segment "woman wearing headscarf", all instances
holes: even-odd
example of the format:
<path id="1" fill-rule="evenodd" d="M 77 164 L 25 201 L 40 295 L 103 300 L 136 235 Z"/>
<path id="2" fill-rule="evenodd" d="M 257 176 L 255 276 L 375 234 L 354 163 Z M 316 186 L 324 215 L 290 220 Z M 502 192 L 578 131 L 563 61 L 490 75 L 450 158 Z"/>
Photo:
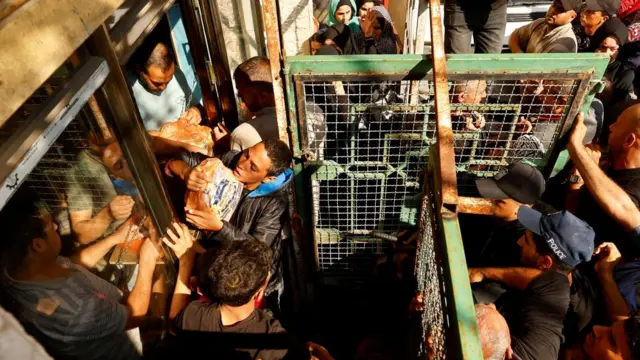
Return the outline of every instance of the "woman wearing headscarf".
<path id="1" fill-rule="evenodd" d="M 606 109 L 627 98 L 633 93 L 633 84 L 635 76 L 634 69 L 624 65 L 619 53 L 622 48 L 628 41 L 628 30 L 625 24 L 619 18 L 611 18 L 598 28 L 591 39 L 589 49 L 592 52 L 605 53 L 609 55 L 610 61 L 605 72 L 604 78 L 605 84 L 605 90 L 598 96 L 603 103 Z"/>
<path id="2" fill-rule="evenodd" d="M 346 25 L 353 31 L 359 31 L 359 22 L 356 13 L 357 8 L 354 0 L 331 0 L 329 4 L 329 11 L 327 25 L 331 27 L 337 24 L 342 24 Z"/>
<path id="3" fill-rule="evenodd" d="M 402 46 L 390 15 L 386 8 L 382 6 L 374 6 L 367 11 L 366 15 L 360 18 L 361 33 L 356 34 L 357 47 L 361 54 L 398 54 L 402 52 Z"/>

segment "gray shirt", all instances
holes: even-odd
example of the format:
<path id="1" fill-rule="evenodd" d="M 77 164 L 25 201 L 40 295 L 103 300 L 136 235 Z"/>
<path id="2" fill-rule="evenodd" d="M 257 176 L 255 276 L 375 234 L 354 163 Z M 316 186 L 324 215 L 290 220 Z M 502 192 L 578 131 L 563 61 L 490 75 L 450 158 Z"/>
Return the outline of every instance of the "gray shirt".
<path id="1" fill-rule="evenodd" d="M 141 356 L 125 331 L 125 327 L 129 313 L 128 308 L 121 303 L 122 295 L 117 288 L 78 265 L 74 264 L 67 258 L 59 257 L 57 263 L 71 271 L 68 276 L 46 281 L 21 281 L 13 279 L 4 269 L 3 274 L 4 291 L 13 301 L 16 308 L 15 314 L 28 332 L 32 335 L 56 358 L 98 359 L 137 359 Z"/>
<path id="2" fill-rule="evenodd" d="M 543 17 L 532 22 L 515 30 L 512 36 L 516 36 L 521 49 L 527 53 L 575 53 L 577 50 L 577 40 L 570 24 L 559 26 L 554 28 L 547 25 Z"/>
<path id="3" fill-rule="evenodd" d="M 184 75 L 176 65 L 174 75 L 164 91 L 158 94 L 151 93 L 144 87 L 141 81 L 135 73 L 129 73 L 129 82 L 143 123 L 147 131 L 154 130 L 159 130 L 165 122 L 173 121 L 177 119 L 189 108 L 198 104 L 198 100 L 194 98 Z"/>

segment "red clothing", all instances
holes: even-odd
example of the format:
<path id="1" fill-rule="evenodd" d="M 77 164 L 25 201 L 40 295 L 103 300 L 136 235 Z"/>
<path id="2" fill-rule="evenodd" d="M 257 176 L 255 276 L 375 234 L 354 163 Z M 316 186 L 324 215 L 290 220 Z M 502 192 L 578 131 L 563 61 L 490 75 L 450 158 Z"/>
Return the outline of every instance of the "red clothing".
<path id="1" fill-rule="evenodd" d="M 620 7 L 617 13 L 618 18 L 623 19 L 628 16 L 631 15 L 637 11 L 640 10 L 640 0 L 621 0 Z"/>

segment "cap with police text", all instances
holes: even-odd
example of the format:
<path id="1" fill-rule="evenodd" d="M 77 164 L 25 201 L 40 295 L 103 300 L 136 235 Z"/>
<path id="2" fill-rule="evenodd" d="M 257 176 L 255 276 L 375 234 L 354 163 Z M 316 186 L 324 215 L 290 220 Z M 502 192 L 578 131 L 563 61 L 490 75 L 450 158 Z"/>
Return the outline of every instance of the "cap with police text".
<path id="1" fill-rule="evenodd" d="M 547 215 L 543 215 L 539 212 L 526 206 L 520 206 L 518 213 L 518 219 L 522 225 L 534 233 L 544 238 L 545 241 L 549 247 L 561 261 L 567 265 L 574 267 L 583 262 L 589 261 L 593 255 L 595 233 L 591 226 L 571 213 L 566 211 L 558 212 Z"/>
<path id="2" fill-rule="evenodd" d="M 514 163 L 505 168 L 501 169 L 493 178 L 476 180 L 476 186 L 481 196 L 485 198 L 498 199 L 506 199 L 510 198 L 523 204 L 533 204 L 539 200 L 545 189 L 545 180 L 542 174 L 534 167 L 530 165 L 522 163 Z"/>
<path id="3" fill-rule="evenodd" d="M 593 11 L 602 11 L 610 17 L 614 17 L 620 8 L 621 2 L 620 0 L 586 0 L 586 8 Z"/>

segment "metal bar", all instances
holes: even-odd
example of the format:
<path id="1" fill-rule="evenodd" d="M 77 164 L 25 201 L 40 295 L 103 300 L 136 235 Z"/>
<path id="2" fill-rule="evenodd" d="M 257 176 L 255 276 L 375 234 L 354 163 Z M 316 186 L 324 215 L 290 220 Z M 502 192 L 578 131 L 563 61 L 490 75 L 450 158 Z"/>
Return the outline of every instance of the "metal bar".
<path id="1" fill-rule="evenodd" d="M 104 57 L 110 66 L 112 72 L 102 88 L 104 97 L 113 114 L 113 122 L 112 127 L 129 165 L 139 192 L 147 207 L 156 228 L 161 236 L 165 236 L 165 231 L 175 217 L 168 193 L 163 184 L 162 173 L 158 167 L 148 139 L 148 136 L 138 116 L 125 76 L 120 67 L 115 53 L 111 46 L 111 42 L 105 24 L 92 34 L 87 43 L 89 50 L 92 54 Z M 162 248 L 166 259 L 174 259 L 173 253 L 160 243 L 158 248 Z"/>
<path id="2" fill-rule="evenodd" d="M 453 145 L 453 133 L 451 119 L 451 112 L 449 104 L 449 96 L 447 76 L 447 63 L 444 50 L 444 38 L 441 17 L 440 0 L 429 0 L 430 10 L 433 71 L 433 75 L 435 106 L 437 130 L 436 131 L 438 141 L 436 145 L 438 150 L 437 155 L 439 158 L 439 168 L 435 171 L 440 178 L 441 190 L 439 202 L 439 206 L 451 206 L 455 207 L 457 203 L 457 183 Z"/>
<path id="3" fill-rule="evenodd" d="M 275 103 L 277 118 L 279 135 L 280 139 L 289 144 L 289 136 L 287 130 L 286 104 L 281 75 L 281 46 L 279 29 L 278 10 L 276 1 L 272 0 L 263 0 L 262 5 L 262 11 L 267 41 L 267 51 L 271 67 L 272 79 Z"/>
<path id="4" fill-rule="evenodd" d="M 483 359 L 483 353 L 480 342 L 476 317 L 468 274 L 461 234 L 457 215 L 444 207 L 440 207 L 439 217 L 442 227 L 441 250 L 440 254 L 443 259 L 445 279 L 448 314 L 450 318 L 451 328 L 449 334 L 456 333 L 455 338 L 448 337 L 448 344 L 454 346 L 451 358 L 469 360 Z"/>
<path id="5" fill-rule="evenodd" d="M 493 215 L 495 211 L 495 205 L 494 201 L 489 199 L 460 196 L 457 209 L 459 213 L 477 214 L 484 215 Z"/>
<path id="6" fill-rule="evenodd" d="M 197 24 L 196 10 L 192 1 L 179 1 L 180 9 L 182 14 L 190 49 L 191 57 L 194 63 L 196 74 L 199 84 L 208 123 L 211 126 L 215 125 L 220 120 L 220 105 L 218 101 L 217 91 L 214 85 L 216 79 L 210 79 L 206 61 L 207 56 L 206 51 L 204 34 L 201 33 Z"/>
<path id="7" fill-rule="evenodd" d="M 63 88 L 58 91 L 41 111 L 30 118 L 25 129 L 15 134 L 0 147 L 0 205 L 0 209 L 4 206 L 27 176 L 35 167 L 67 126 L 75 117 L 86 103 L 90 97 L 101 85 L 105 80 L 110 70 L 104 59 L 94 57 L 89 59 L 86 63 Z"/>
<path id="8" fill-rule="evenodd" d="M 453 54 L 447 55 L 447 72 L 465 74 L 547 74 L 551 73 L 566 74 L 580 74 L 592 69 L 596 74 L 603 74 L 608 62 L 607 57 L 597 53 L 581 53 L 573 54 L 555 53 L 553 54 Z M 332 75 L 341 74 L 380 75 L 406 74 L 420 76 L 425 79 L 432 67 L 429 55 L 405 55 L 401 56 L 389 55 L 349 56 L 294 56 L 286 58 L 292 75 L 314 74 L 314 76 L 326 74 Z"/>
<path id="9" fill-rule="evenodd" d="M 165 15 L 166 11 L 172 6 L 175 0 L 148 0 L 138 2 L 134 8 L 130 9 L 110 31 L 110 35 L 116 55 L 119 60 L 120 65 L 125 66 L 135 51 L 144 40 L 147 35 L 151 32 Z"/>
<path id="10" fill-rule="evenodd" d="M 214 70 L 211 74 L 217 90 L 222 112 L 222 116 L 227 127 L 231 132 L 238 124 L 238 115 L 236 103 L 235 93 L 232 80 L 220 18 L 218 11 L 217 0 L 193 0 L 196 7 L 196 3 L 200 9 L 198 13 L 201 18 L 204 32 L 206 36 L 211 62 L 209 65 Z"/>

